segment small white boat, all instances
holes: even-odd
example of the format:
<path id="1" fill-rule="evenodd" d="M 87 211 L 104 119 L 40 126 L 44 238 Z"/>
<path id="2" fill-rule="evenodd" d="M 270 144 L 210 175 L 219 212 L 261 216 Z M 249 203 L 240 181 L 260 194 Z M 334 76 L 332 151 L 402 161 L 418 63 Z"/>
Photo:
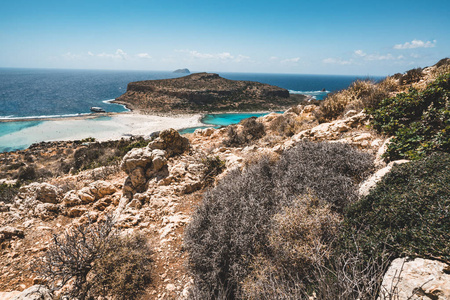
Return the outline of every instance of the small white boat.
<path id="1" fill-rule="evenodd" d="M 92 107 L 90 108 L 91 112 L 96 113 L 104 113 L 105 111 L 103 108 L 99 107 Z"/>

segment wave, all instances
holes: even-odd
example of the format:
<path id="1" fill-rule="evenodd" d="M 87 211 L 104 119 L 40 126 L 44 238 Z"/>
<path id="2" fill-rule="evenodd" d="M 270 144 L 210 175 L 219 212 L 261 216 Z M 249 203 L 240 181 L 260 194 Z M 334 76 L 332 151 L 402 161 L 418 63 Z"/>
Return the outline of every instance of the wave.
<path id="1" fill-rule="evenodd" d="M 127 111 L 131 111 L 130 109 L 125 106 L 127 105 L 115 103 L 110 103 L 116 99 L 110 99 L 108 100 L 103 100 L 102 102 L 106 104 L 116 105 L 120 105 L 121 106 Z"/>
<path id="2" fill-rule="evenodd" d="M 331 92 L 327 90 L 323 91 L 322 90 L 318 91 L 303 91 L 289 90 L 289 93 L 292 94 L 299 94 L 311 96 L 314 99 L 323 100 L 323 99 L 326 95 L 330 93 Z"/>

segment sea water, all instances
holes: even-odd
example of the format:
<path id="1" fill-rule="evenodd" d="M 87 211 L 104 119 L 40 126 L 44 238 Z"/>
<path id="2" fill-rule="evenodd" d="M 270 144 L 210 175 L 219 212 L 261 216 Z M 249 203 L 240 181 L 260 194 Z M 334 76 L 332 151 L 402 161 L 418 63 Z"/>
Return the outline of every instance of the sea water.
<path id="1" fill-rule="evenodd" d="M 20 119 L 20 122 L 0 122 L 0 152 L 24 149 L 30 145 L 30 140 L 39 140 L 41 137 L 25 138 L 28 127 L 43 126 L 42 122 L 55 122 L 53 121 L 34 120 L 38 118 L 66 117 L 90 114 L 90 106 L 100 106 L 108 112 L 123 112 L 127 110 L 124 106 L 108 102 L 125 93 L 128 82 L 146 80 L 176 78 L 185 75 L 168 72 L 146 71 L 116 71 L 82 70 L 30 69 L 10 69 L 0 68 L 0 120 Z M 348 87 L 359 76 L 306 75 L 284 74 L 218 73 L 225 78 L 235 80 L 245 80 L 262 82 L 288 89 L 291 93 L 306 94 L 314 97 L 319 100 L 323 99 L 327 93 Z M 244 118 L 258 115 L 250 114 L 215 114 L 206 116 L 203 120 L 205 124 L 218 125 L 226 125 L 237 123 Z M 64 130 L 75 132 L 83 129 L 75 127 Z M 40 140 L 45 140 L 46 135 L 44 132 Z M 96 129 L 94 125 L 94 130 L 104 130 L 101 126 Z"/>

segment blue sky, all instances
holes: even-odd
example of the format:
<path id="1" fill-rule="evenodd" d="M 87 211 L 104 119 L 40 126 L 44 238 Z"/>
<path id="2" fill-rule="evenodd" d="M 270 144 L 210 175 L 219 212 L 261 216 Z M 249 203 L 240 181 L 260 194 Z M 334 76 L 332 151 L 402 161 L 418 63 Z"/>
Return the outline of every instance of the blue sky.
<path id="1" fill-rule="evenodd" d="M 103 69 L 149 70 L 172 70 L 186 67 L 194 71 L 283 73 L 316 74 L 387 75 L 433 64 L 442 58 L 450 56 L 450 1 L 418 1 L 414 0 L 344 1 L 322 0 L 297 1 L 233 0 L 228 1 L 128 0 L 89 1 L 79 0 L 15 0 L 2 2 L 0 6 L 0 67 Z"/>

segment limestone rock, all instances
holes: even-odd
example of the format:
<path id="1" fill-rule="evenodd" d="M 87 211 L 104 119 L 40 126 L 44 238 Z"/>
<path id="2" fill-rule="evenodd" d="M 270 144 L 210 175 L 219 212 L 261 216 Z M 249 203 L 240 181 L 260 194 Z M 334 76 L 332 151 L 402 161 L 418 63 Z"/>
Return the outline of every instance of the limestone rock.
<path id="1" fill-rule="evenodd" d="M 45 287 L 46 286 L 40 285 L 34 285 L 20 293 L 20 294 L 11 299 L 12 300 L 52 300 L 53 298 L 51 295 L 50 290 Z"/>
<path id="2" fill-rule="evenodd" d="M 379 300 L 395 299 L 402 300 L 410 299 L 413 300 L 445 300 L 450 299 L 450 275 L 443 270 L 449 267 L 447 264 L 437 261 L 420 258 L 409 260 L 406 258 L 397 258 L 392 263 L 384 276 L 381 290 Z M 398 292 L 398 296 L 391 299 L 387 292 L 394 290 L 394 287 Z"/>
<path id="3" fill-rule="evenodd" d="M 361 184 L 358 191 L 360 197 L 367 196 L 372 188 L 374 188 L 379 181 L 388 173 L 389 173 L 392 168 L 395 164 L 401 164 L 409 162 L 409 160 L 398 160 L 390 163 L 385 167 L 379 170 L 362 183 Z"/>
<path id="4" fill-rule="evenodd" d="M 180 154 L 188 150 L 189 150 L 189 140 L 186 138 L 181 136 L 175 129 L 171 128 L 166 130 L 161 131 L 160 136 L 153 141 L 149 143 L 148 148 L 153 150 L 154 149 L 160 149 L 166 151 L 168 157 L 175 155 Z"/>
<path id="5" fill-rule="evenodd" d="M 62 197 L 63 193 L 62 189 L 47 183 L 39 183 L 35 182 L 28 185 L 24 186 L 20 188 L 17 197 L 21 199 L 27 199 L 28 201 L 32 201 L 36 200 L 45 203 L 53 203 L 55 204 L 60 202 Z"/>
<path id="6" fill-rule="evenodd" d="M 145 169 L 151 164 L 153 159 L 153 155 L 151 149 L 146 147 L 142 148 L 135 148 L 131 150 L 126 154 L 122 160 L 121 165 L 121 169 L 128 174 L 132 172 L 135 169 L 139 167 Z"/>
<path id="7" fill-rule="evenodd" d="M 121 167 L 128 175 L 123 186 L 123 193 L 127 198 L 131 199 L 135 193 L 140 193 L 145 191 L 149 179 L 156 177 L 166 177 L 167 167 L 167 158 L 171 152 L 168 152 L 163 148 L 167 146 L 175 147 L 169 149 L 181 149 L 183 144 L 182 139 L 188 140 L 183 138 L 176 132 L 175 134 L 169 130 L 169 134 L 165 131 L 161 132 L 159 137 L 149 144 L 149 146 L 145 148 L 137 148 L 133 149 L 126 154 L 122 160 Z M 149 148 L 152 143 L 153 148 Z M 162 148 L 154 148 L 157 146 Z"/>

